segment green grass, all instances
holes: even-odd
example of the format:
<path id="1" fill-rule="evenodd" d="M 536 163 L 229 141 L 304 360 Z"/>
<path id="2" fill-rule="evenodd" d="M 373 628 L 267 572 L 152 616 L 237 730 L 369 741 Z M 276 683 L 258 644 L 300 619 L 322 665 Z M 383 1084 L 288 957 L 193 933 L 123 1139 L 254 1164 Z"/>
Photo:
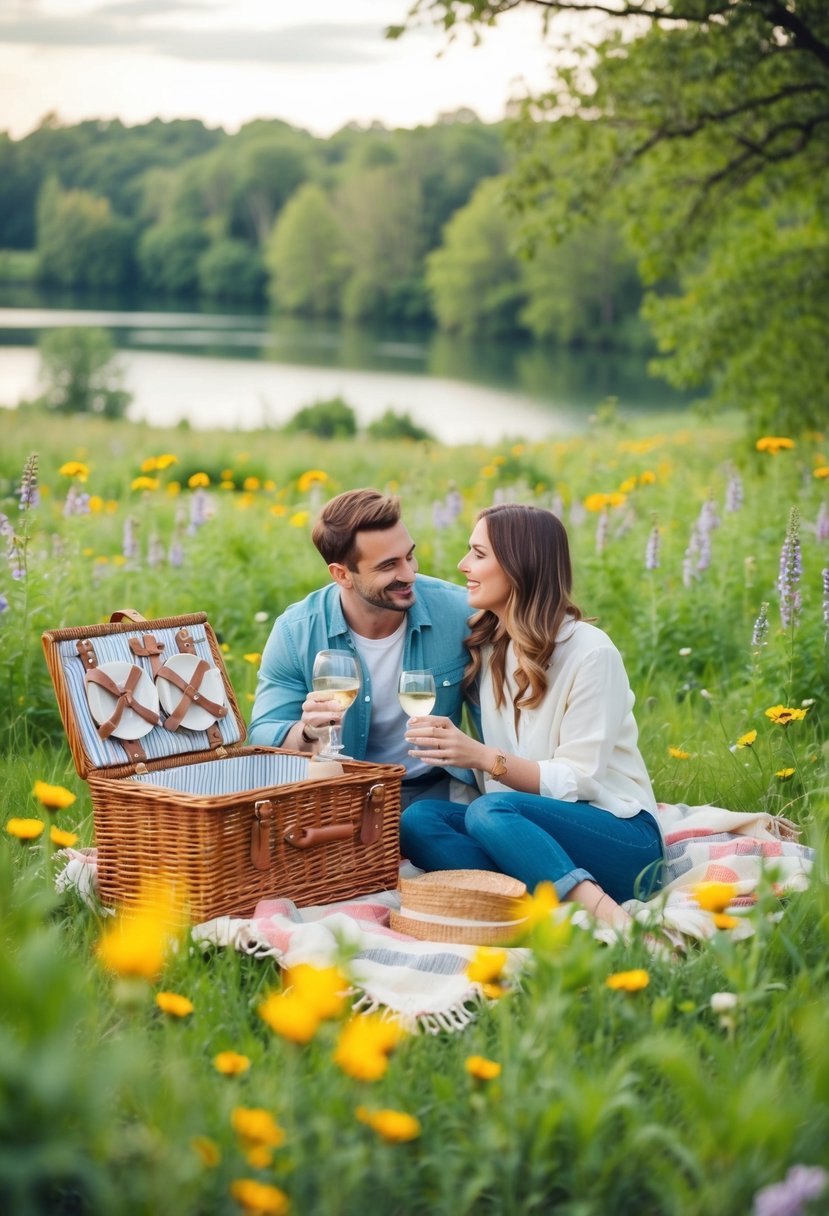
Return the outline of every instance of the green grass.
<path id="1" fill-rule="evenodd" d="M 275 615 L 326 577 L 307 532 L 319 499 L 355 485 L 391 486 L 401 494 L 424 571 L 453 578 L 476 511 L 499 493 L 544 504 L 562 500 L 575 554 L 577 602 L 621 645 L 636 696 L 641 744 L 659 799 L 781 812 L 799 823 L 819 854 L 819 878 L 776 919 L 777 901 L 765 892 L 755 913 L 756 936 L 735 944 L 725 932 L 678 964 L 649 961 L 638 944 L 604 948 L 580 932 L 558 947 L 540 941 L 523 987 L 486 1010 L 465 1034 L 409 1037 L 394 1054 L 386 1077 L 371 1085 L 346 1077 L 330 1059 L 339 1026 L 327 1023 L 306 1048 L 283 1041 L 264 1025 L 255 1007 L 280 980 L 275 967 L 226 951 L 176 954 L 157 983 L 127 992 L 99 967 L 93 950 L 105 923 L 73 896 L 54 896 L 46 845 L 0 842 L 0 1206 L 21 1216 L 31 1213 L 233 1213 L 240 1209 L 228 1192 L 233 1179 L 251 1177 L 284 1189 L 295 1213 L 510 1214 L 557 1211 L 572 1216 L 750 1213 L 754 1193 L 800 1162 L 829 1166 L 829 1054 L 826 1050 L 828 906 L 825 879 L 827 780 L 826 712 L 829 683 L 822 573 L 829 565 L 829 543 L 814 531 L 829 482 L 813 472 L 829 464 L 829 439 L 808 435 L 777 456 L 758 453 L 733 420 L 681 430 L 672 421 L 600 428 L 565 442 L 457 447 L 351 442 L 325 444 L 273 434 L 206 434 L 20 414 L 4 417 L 0 504 L 22 545 L 26 578 L 0 573 L 0 703 L 2 818 L 39 814 L 30 791 L 37 778 L 65 785 L 79 796 L 55 821 L 92 844 L 93 822 L 87 787 L 74 772 L 40 650 L 42 630 L 103 620 L 117 607 L 134 606 L 148 617 L 206 609 L 223 642 L 231 679 L 246 713 L 255 685 L 255 665 L 243 657 L 261 651 Z M 271 1110 L 287 1134 L 268 1167 L 251 1166 L 231 1129 L 231 1111 L 239 1105 Z M 781 627 L 776 586 L 780 553 L 793 506 L 801 517 L 802 609 L 798 627 Z M 709 493 L 719 509 L 709 565 L 685 587 L 682 565 L 695 520 Z M 421 1135 L 408 1144 L 384 1144 L 354 1113 L 358 1105 L 407 1111 L 420 1120 Z M 63 511 L 69 479 L 57 472 L 66 460 L 84 460 L 98 511 L 66 518 Z M 596 552 L 597 514 L 578 509 L 590 494 L 612 492 L 632 476 L 638 482 L 609 514 L 606 545 Z M 40 453 L 41 505 L 20 512 L 14 493 L 25 457 Z M 204 469 L 211 476 L 211 517 L 189 536 L 192 499 L 186 478 Z M 168 451 L 178 457 L 154 491 L 130 489 L 145 459 Z M 181 1022 L 161 1015 L 151 997 L 159 987 L 188 995 L 195 1011 Z M 638 993 L 613 992 L 603 984 L 609 972 L 646 965 L 650 984 Z M 434 527 L 432 508 L 455 485 L 462 493 L 463 513 L 448 529 Z M 211 1059 L 225 1048 L 245 1053 L 252 1067 L 238 1079 L 219 1076 Z M 502 1063 L 495 1082 L 473 1082 L 463 1065 L 475 1053 Z M 782 728 L 765 716 L 769 706 L 808 704 L 806 718 Z M 742 474 L 742 509 L 723 511 L 731 470 Z M 200 1135 L 215 1141 L 221 1160 L 207 1168 L 190 1142 Z M 645 550 L 654 522 L 661 532 L 659 567 L 645 570 Z M 752 631 L 764 601 L 771 622 L 765 646 L 752 647 Z M 726 1018 L 711 1010 L 711 995 L 736 992 L 738 1007 Z M 124 524 L 130 517 L 140 555 L 123 557 Z M 301 475 L 312 468 L 327 474 L 322 489 L 302 489 Z M 755 745 L 734 750 L 738 737 L 755 728 Z M 231 470 L 236 489 L 216 489 L 222 471 Z M 172 543 L 181 543 L 182 565 L 165 560 Z M 148 566 L 150 548 L 165 558 Z"/>

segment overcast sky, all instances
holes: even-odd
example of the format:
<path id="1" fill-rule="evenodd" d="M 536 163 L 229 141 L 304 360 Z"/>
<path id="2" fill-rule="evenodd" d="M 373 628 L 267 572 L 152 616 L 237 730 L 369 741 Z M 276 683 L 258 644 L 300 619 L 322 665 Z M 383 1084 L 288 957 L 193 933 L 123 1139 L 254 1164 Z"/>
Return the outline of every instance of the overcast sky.
<path id="1" fill-rule="evenodd" d="M 390 127 L 433 123 L 440 114 L 468 106 L 487 122 L 501 118 L 508 99 L 547 81 L 551 51 L 542 44 L 538 10 L 510 13 L 477 49 L 465 28 L 451 47 L 442 32 L 428 27 L 412 31 L 395 43 L 382 38 L 385 26 L 403 21 L 411 0 L 0 0 L 0 128 L 20 138 L 52 110 L 64 121 L 118 117 L 131 124 L 154 118 L 196 117 L 232 131 L 256 116 L 281 118 L 324 137 L 352 120 L 366 124 L 378 119 Z"/>

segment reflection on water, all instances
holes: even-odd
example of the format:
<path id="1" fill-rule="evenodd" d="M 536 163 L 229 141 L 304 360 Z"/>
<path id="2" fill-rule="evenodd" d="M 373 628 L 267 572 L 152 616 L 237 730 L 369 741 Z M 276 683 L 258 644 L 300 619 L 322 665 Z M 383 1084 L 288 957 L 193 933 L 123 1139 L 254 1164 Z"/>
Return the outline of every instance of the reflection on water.
<path id="1" fill-rule="evenodd" d="M 403 409 L 448 442 L 459 428 L 447 425 L 446 410 L 462 409 L 482 439 L 508 431 L 536 438 L 564 425 L 571 429 L 604 399 L 613 396 L 627 412 L 685 407 L 687 399 L 645 374 L 646 356 L 603 352 L 561 350 L 529 342 L 472 342 L 424 329 L 394 330 L 218 309 L 182 311 L 147 301 L 45 295 L 30 287 L 0 294 L 0 398 L 10 405 L 6 388 L 13 347 L 18 367 L 23 349 L 29 348 L 32 368 L 36 363 L 35 345 L 41 332 L 59 326 L 95 325 L 109 330 L 127 365 L 127 385 L 136 397 L 131 415 L 155 421 L 161 394 L 167 423 L 187 416 L 197 425 L 259 426 L 264 401 L 272 402 L 271 415 L 284 421 L 299 406 L 339 393 L 354 406 L 361 423 L 388 408 Z M 217 381 L 235 396 L 225 413 L 208 398 Z M 190 397 L 195 389 L 204 408 L 196 414 L 188 405 L 188 384 Z M 251 391 L 258 404 L 255 420 L 243 400 Z M 174 395 L 163 387 L 172 380 L 178 387 Z"/>

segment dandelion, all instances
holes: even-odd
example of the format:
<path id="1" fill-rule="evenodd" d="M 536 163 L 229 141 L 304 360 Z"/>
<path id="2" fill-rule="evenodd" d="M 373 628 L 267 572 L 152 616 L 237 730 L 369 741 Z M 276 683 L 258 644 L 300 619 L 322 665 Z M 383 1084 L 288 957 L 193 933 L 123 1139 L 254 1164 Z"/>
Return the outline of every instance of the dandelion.
<path id="1" fill-rule="evenodd" d="M 305 494 L 316 484 L 323 485 L 329 482 L 329 475 L 322 470 L 318 469 L 310 469 L 300 475 L 297 481 L 297 488 L 300 494 Z"/>
<path id="2" fill-rule="evenodd" d="M 802 574 L 802 568 L 799 532 L 799 512 L 797 507 L 792 507 L 785 539 L 781 550 L 777 586 L 779 597 L 779 606 L 781 621 L 784 628 L 798 626 L 801 610 L 801 597 L 798 585 Z"/>
<path id="3" fill-rule="evenodd" d="M 673 746 L 669 746 L 668 751 L 669 754 L 672 758 L 680 760 L 687 760 L 691 758 L 691 753 L 688 752 L 678 747 Z"/>
<path id="4" fill-rule="evenodd" d="M 500 1075 L 502 1068 L 500 1063 L 479 1055 L 474 1055 L 467 1058 L 464 1065 L 466 1072 L 476 1080 L 488 1081 L 496 1078 Z"/>
<path id="5" fill-rule="evenodd" d="M 757 440 L 755 445 L 757 452 L 765 452 L 771 455 L 776 455 L 783 450 L 792 450 L 796 446 L 793 440 L 786 437 L 764 436 Z"/>
<path id="6" fill-rule="evenodd" d="M 790 722 L 803 720 L 808 712 L 808 708 L 785 707 L 781 704 L 767 708 L 764 712 L 769 719 L 776 724 L 787 726 Z"/>
<path id="7" fill-rule="evenodd" d="M 164 991 L 156 994 L 155 1003 L 161 1011 L 173 1017 L 182 1018 L 192 1013 L 194 1009 L 193 1003 L 183 995 L 172 992 Z"/>
<path id="8" fill-rule="evenodd" d="M 230 1194 L 249 1216 L 286 1216 L 290 1208 L 290 1200 L 284 1191 L 277 1187 L 251 1179 L 237 1179 L 230 1184 Z"/>
<path id="9" fill-rule="evenodd" d="M 257 1012 L 270 1028 L 282 1037 L 297 1044 L 308 1044 L 318 1030 L 321 1020 L 315 1010 L 293 993 L 271 993 L 258 1007 Z"/>
<path id="10" fill-rule="evenodd" d="M 691 893 L 700 908 L 704 910 L 719 913 L 723 912 L 736 897 L 737 893 L 737 887 L 734 883 L 714 881 L 704 881 L 693 885 Z"/>
<path id="11" fill-rule="evenodd" d="M 538 925 L 548 921 L 552 913 L 559 905 L 559 901 L 554 884 L 548 881 L 543 881 L 537 885 L 532 895 L 528 894 L 523 897 L 520 902 L 521 906 L 519 917 L 522 931 L 530 931 Z"/>
<path id="12" fill-rule="evenodd" d="M 45 825 L 43 821 L 33 818 L 10 818 L 5 825 L 7 833 L 22 841 L 30 841 L 38 838 L 43 832 Z"/>
<path id="13" fill-rule="evenodd" d="M 310 518 L 310 513 L 306 510 L 301 510 L 293 513 L 289 518 L 288 523 L 292 526 L 298 528 L 304 528 L 307 524 Z"/>
<path id="14" fill-rule="evenodd" d="M 654 570 L 659 568 L 660 562 L 660 535 L 658 525 L 654 522 L 649 535 L 646 548 L 645 559 L 645 568 L 648 570 Z"/>
<path id="15" fill-rule="evenodd" d="M 132 491 L 144 491 L 151 492 L 158 489 L 160 483 L 158 479 L 144 475 L 140 475 L 133 479 L 130 487 Z"/>
<path id="16" fill-rule="evenodd" d="M 206 488 L 210 485 L 210 477 L 204 472 L 196 472 L 188 478 L 188 487 L 194 490 Z"/>
<path id="17" fill-rule="evenodd" d="M 805 1216 L 805 1206 L 824 1194 L 829 1184 L 829 1173 L 822 1167 L 799 1164 L 791 1167 L 782 1181 L 762 1188 L 755 1194 L 752 1208 L 751 1216 Z"/>
<path id="18" fill-rule="evenodd" d="M 269 1110 L 261 1108 L 235 1107 L 231 1114 L 231 1124 L 235 1133 L 246 1148 L 258 1147 L 277 1148 L 285 1142 L 285 1133 Z"/>
<path id="19" fill-rule="evenodd" d="M 466 972 L 468 978 L 473 982 L 484 984 L 490 984 L 500 980 L 508 958 L 506 950 L 494 947 L 480 946 L 476 950 Z"/>
<path id="20" fill-rule="evenodd" d="M 221 1162 L 221 1152 L 216 1142 L 209 1137 L 205 1136 L 194 1136 L 190 1142 L 191 1147 L 200 1159 L 207 1168 L 215 1168 Z"/>
<path id="21" fill-rule="evenodd" d="M 757 729 L 753 729 L 738 737 L 735 744 L 736 748 L 740 749 L 753 746 L 754 743 L 757 737 Z"/>
<path id="22" fill-rule="evenodd" d="M 77 842 L 79 838 L 77 834 L 69 831 L 62 830 L 53 825 L 50 828 L 50 840 L 57 848 L 72 848 Z"/>
<path id="23" fill-rule="evenodd" d="M 612 990 L 632 992 L 643 990 L 649 983 L 649 973 L 643 969 L 635 969 L 614 973 L 606 978 L 605 985 Z"/>
<path id="24" fill-rule="evenodd" d="M 333 1057 L 334 1061 L 343 1072 L 355 1079 L 369 1082 L 381 1079 L 387 1070 L 389 1055 L 399 1043 L 405 1033 L 399 1023 L 375 1014 L 362 1014 L 351 1018 L 342 1028 Z"/>
<path id="25" fill-rule="evenodd" d="M 260 652 L 251 652 L 245 654 L 242 656 L 244 660 L 252 665 L 257 665 L 260 661 L 262 656 Z"/>
<path id="26" fill-rule="evenodd" d="M 829 478 L 829 464 L 816 467 L 813 471 L 813 477 L 820 479 L 824 479 Z"/>
<path id="27" fill-rule="evenodd" d="M 584 499 L 583 504 L 584 509 L 589 512 L 600 512 L 605 510 L 609 504 L 609 497 L 606 493 L 594 492 L 589 495 Z"/>
<path id="28" fill-rule="evenodd" d="M 221 1074 L 227 1076 L 237 1076 L 247 1071 L 250 1067 L 251 1062 L 248 1056 L 229 1050 L 218 1053 L 213 1060 L 214 1067 Z"/>
<path id="29" fill-rule="evenodd" d="M 98 942 L 97 953 L 100 962 L 108 970 L 120 976 L 144 978 L 153 981 L 161 973 L 175 936 L 173 926 L 181 915 L 181 908 L 170 890 L 160 885 L 142 892 L 136 908 L 122 908 L 115 921 L 104 932 Z"/>
<path id="30" fill-rule="evenodd" d="M 58 470 L 58 475 L 70 478 L 76 478 L 80 481 L 84 482 L 88 479 L 89 473 L 89 468 L 84 462 L 78 461 L 69 461 L 62 464 Z"/>
<path id="31" fill-rule="evenodd" d="M 303 1002 L 314 1012 L 319 1019 L 330 1019 L 339 1016 L 343 1009 L 348 982 L 342 972 L 336 967 L 320 968 L 307 964 L 299 964 L 288 969 L 286 976 L 286 984 L 290 993 Z"/>
<path id="32" fill-rule="evenodd" d="M 407 1113 L 389 1109 L 371 1111 L 360 1105 L 355 1111 L 357 1119 L 369 1126 L 385 1141 L 391 1143 L 401 1143 L 410 1141 L 417 1138 L 421 1131 L 421 1124 L 417 1118 Z"/>
<path id="33" fill-rule="evenodd" d="M 261 487 L 261 482 L 259 478 L 254 476 L 249 476 L 244 479 L 242 488 L 245 492 L 252 493 L 258 491 Z"/>
<path id="34" fill-rule="evenodd" d="M 795 768 L 791 767 L 784 767 L 774 773 L 776 777 L 782 780 L 789 780 L 795 773 Z"/>
<path id="35" fill-rule="evenodd" d="M 68 808 L 76 801 L 76 795 L 64 787 L 57 785 L 52 785 L 43 781 L 36 780 L 32 792 L 34 797 L 48 810 L 54 812 Z"/>

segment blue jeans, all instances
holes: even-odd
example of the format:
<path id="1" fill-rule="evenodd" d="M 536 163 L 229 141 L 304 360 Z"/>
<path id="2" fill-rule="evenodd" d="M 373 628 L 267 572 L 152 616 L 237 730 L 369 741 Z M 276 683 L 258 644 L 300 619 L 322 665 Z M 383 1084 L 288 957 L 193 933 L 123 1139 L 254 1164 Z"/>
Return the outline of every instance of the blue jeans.
<path id="1" fill-rule="evenodd" d="M 631 818 L 619 818 L 586 802 L 564 802 L 533 794 L 511 792 L 482 795 L 467 806 L 450 802 L 425 799 L 411 804 L 401 818 L 401 846 L 403 855 L 423 870 L 479 869 L 503 872 L 524 882 L 531 893 L 541 881 L 552 881 L 561 901 L 583 880 L 594 881 L 618 903 L 633 897 L 647 899 L 662 887 L 665 855 L 659 828 L 652 814 L 643 810 Z"/>

